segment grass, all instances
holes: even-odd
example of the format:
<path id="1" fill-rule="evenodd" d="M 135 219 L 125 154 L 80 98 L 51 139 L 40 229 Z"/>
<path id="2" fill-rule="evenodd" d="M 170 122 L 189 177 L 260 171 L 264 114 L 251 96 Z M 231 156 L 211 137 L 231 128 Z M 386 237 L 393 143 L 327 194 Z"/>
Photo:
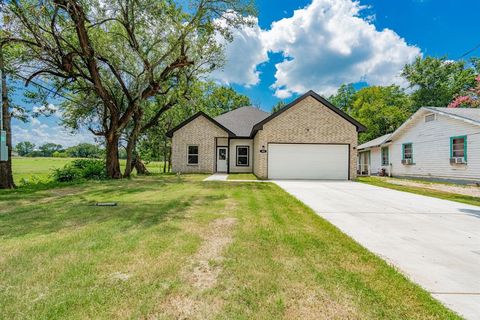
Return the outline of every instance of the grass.
<path id="1" fill-rule="evenodd" d="M 414 177 L 406 177 L 402 178 L 392 177 L 388 177 L 388 179 L 409 181 L 421 183 L 426 185 L 439 184 L 448 185 L 466 188 L 471 188 L 473 184 L 473 182 L 470 184 L 472 185 L 456 183 L 451 181 L 438 180 L 434 179 L 426 179 Z"/>
<path id="2" fill-rule="evenodd" d="M 230 173 L 227 179 L 230 180 L 258 180 L 258 178 L 252 173 Z"/>
<path id="3" fill-rule="evenodd" d="M 203 182 L 204 175 L 154 175 L 119 181 L 95 182 L 27 193 L 17 190 L 0 192 L 0 311 L 3 319 L 124 319 L 128 318 L 191 319 L 341 319 L 460 319 L 458 317 L 382 260 L 359 245 L 274 184 Z M 118 207 L 93 207 L 96 201 L 118 201 Z"/>
<path id="4" fill-rule="evenodd" d="M 37 180 L 41 182 L 49 182 L 52 170 L 58 168 L 62 168 L 67 164 L 74 160 L 74 158 L 64 158 L 42 157 L 37 157 L 33 158 L 29 157 L 12 157 L 12 167 L 15 183 L 20 184 L 22 180 L 29 180 L 27 181 Z M 153 173 L 161 173 L 163 170 L 163 163 L 159 162 L 150 162 L 147 166 L 148 170 Z M 123 170 L 126 161 L 121 159 L 120 164 Z"/>
<path id="5" fill-rule="evenodd" d="M 428 184 L 426 184 L 425 188 L 421 187 L 407 186 L 399 185 L 387 182 L 381 178 L 375 177 L 358 177 L 357 181 L 381 187 L 407 192 L 428 196 L 457 202 L 479 206 L 480 206 L 480 198 L 478 197 L 471 196 L 453 193 L 432 189 L 428 188 Z"/>

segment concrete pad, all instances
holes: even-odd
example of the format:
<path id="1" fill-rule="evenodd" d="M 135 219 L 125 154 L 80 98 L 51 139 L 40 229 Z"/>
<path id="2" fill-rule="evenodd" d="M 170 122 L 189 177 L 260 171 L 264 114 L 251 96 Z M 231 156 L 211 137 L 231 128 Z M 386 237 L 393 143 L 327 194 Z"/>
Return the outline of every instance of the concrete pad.
<path id="1" fill-rule="evenodd" d="M 215 173 L 210 176 L 204 179 L 203 181 L 227 181 L 228 174 L 224 173 Z"/>
<path id="2" fill-rule="evenodd" d="M 355 182 L 325 181 L 274 181 L 281 187 L 309 206 L 316 212 L 368 249 L 396 266 L 410 278 L 430 292 L 436 298 L 450 308 L 468 319 L 480 319 L 480 207 L 383 188 Z"/>

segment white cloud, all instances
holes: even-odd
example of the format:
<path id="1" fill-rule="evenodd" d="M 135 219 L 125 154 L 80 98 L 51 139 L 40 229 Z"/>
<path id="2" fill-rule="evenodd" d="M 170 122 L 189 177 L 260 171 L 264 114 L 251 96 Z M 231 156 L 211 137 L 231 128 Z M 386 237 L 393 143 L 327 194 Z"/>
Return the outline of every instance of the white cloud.
<path id="1" fill-rule="evenodd" d="M 45 143 L 50 142 L 56 143 L 66 147 L 72 146 L 83 142 L 94 143 L 94 139 L 91 133 L 85 132 L 81 132 L 74 134 L 69 133 L 65 128 L 57 124 L 51 125 L 42 122 L 37 118 L 32 118 L 32 122 L 25 124 L 16 124 L 12 126 L 12 137 L 14 145 L 22 141 L 29 141 L 33 143 L 37 146 L 39 146 Z"/>
<path id="2" fill-rule="evenodd" d="M 257 68 L 258 65 L 268 60 L 268 54 L 267 50 L 264 46 L 262 38 L 262 31 L 258 25 L 258 18 L 252 18 L 252 22 L 253 26 L 244 27 L 240 29 L 233 30 L 233 41 L 229 43 L 219 37 L 218 40 L 225 45 L 225 50 L 226 62 L 221 70 L 216 70 L 212 73 L 212 77 L 224 83 L 229 84 L 234 83 L 249 86 L 258 84 L 260 74 Z"/>
<path id="3" fill-rule="evenodd" d="M 407 83 L 400 77 L 401 68 L 422 53 L 418 47 L 410 45 L 391 29 L 377 30 L 373 23 L 374 15 L 363 17 L 359 14 L 366 7 L 350 0 L 314 0 L 309 6 L 295 11 L 292 17 L 282 19 L 273 23 L 270 30 L 262 30 L 258 27 L 251 28 L 250 32 L 241 31 L 237 32 L 234 42 L 227 46 L 227 56 L 229 60 L 222 77 L 215 76 L 226 82 L 233 82 L 250 85 L 258 83 L 258 73 L 255 67 L 266 60 L 268 51 L 283 53 L 284 60 L 276 64 L 275 81 L 271 86 L 278 98 L 287 98 L 294 93 L 303 93 L 311 89 L 325 95 L 330 95 L 343 83 L 352 83 L 364 81 L 371 85 L 383 85 L 398 84 L 403 86 Z"/>

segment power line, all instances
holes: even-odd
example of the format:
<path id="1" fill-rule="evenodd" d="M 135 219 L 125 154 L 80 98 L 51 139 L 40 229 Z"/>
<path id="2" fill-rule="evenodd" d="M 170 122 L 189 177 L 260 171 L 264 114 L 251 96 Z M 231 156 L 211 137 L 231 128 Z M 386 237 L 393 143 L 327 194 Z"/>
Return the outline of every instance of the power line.
<path id="1" fill-rule="evenodd" d="M 69 101 L 74 103 L 79 106 L 84 107 L 86 107 L 85 106 L 78 102 L 62 94 L 61 94 L 57 91 L 55 91 L 39 83 L 34 81 L 35 80 L 30 80 L 29 82 L 41 88 L 46 90 L 55 95 L 57 95 Z M 29 80 L 25 77 L 19 74 L 15 74 L 15 76 L 17 76 L 26 81 L 28 81 Z"/>
<path id="2" fill-rule="evenodd" d="M 471 49 L 466 52 L 457 59 L 461 59 L 466 56 L 480 48 L 480 43 L 478 44 Z"/>

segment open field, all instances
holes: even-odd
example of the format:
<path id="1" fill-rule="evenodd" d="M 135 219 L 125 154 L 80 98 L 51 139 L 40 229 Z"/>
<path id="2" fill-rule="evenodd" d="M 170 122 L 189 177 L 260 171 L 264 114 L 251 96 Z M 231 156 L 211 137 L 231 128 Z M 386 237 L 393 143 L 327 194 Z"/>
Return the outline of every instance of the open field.
<path id="1" fill-rule="evenodd" d="M 420 186 L 403 185 L 395 183 L 390 183 L 385 178 L 373 177 L 358 177 L 357 181 L 381 187 L 383 187 L 401 191 L 409 192 L 432 197 L 453 201 L 474 205 L 480 206 L 480 197 L 450 192 L 434 189 L 427 183 L 423 184 Z M 459 187 L 464 189 L 467 187 Z"/>
<path id="2" fill-rule="evenodd" d="M 30 181 L 33 179 L 37 179 L 44 182 L 48 181 L 53 169 L 64 167 L 67 163 L 71 162 L 75 158 L 64 158 L 42 157 L 13 157 L 12 162 L 14 178 L 16 184 L 20 184 L 23 178 Z M 147 166 L 148 170 L 153 173 L 161 173 L 163 170 L 163 163 L 157 162 L 150 162 Z M 122 171 L 125 164 L 125 160 L 121 160 L 120 163 Z"/>
<path id="3" fill-rule="evenodd" d="M 86 318 L 121 319 L 129 318 L 162 319 L 406 319 L 458 319 L 458 317 L 383 261 L 363 248 L 290 195 L 272 183 L 244 183 L 202 182 L 204 175 L 155 175 L 119 181 L 94 182 L 45 190 L 15 190 L 0 192 L 0 309 L 4 319 L 82 319 Z M 92 205 L 99 201 L 118 201 L 117 207 L 99 207 Z"/>

